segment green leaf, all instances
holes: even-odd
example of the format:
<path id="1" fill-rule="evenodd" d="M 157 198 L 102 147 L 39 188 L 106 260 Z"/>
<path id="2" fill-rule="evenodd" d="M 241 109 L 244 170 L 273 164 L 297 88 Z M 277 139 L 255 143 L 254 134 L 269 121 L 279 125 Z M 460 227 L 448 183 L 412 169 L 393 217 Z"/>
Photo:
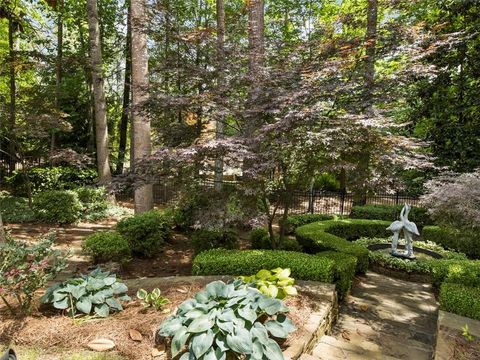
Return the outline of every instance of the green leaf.
<path id="1" fill-rule="evenodd" d="M 200 333 L 212 328 L 214 323 L 213 322 L 208 316 L 209 315 L 203 315 L 193 320 L 188 327 L 188 332 L 195 333 Z"/>
<path id="2" fill-rule="evenodd" d="M 117 280 L 116 277 L 112 276 L 108 277 L 107 277 L 103 279 L 104 282 L 106 286 L 110 286 L 114 284 Z"/>
<path id="3" fill-rule="evenodd" d="M 76 308 L 81 312 L 85 314 L 90 314 L 90 313 L 92 309 L 92 303 L 89 297 L 84 297 L 79 300 L 78 300 L 76 304 Z"/>
<path id="4" fill-rule="evenodd" d="M 182 350 L 186 343 L 186 342 L 190 335 L 187 331 L 187 327 L 183 326 L 178 330 L 177 330 L 174 337 L 173 337 L 171 346 L 172 358 L 173 358 L 178 355 L 178 353 Z"/>
<path id="5" fill-rule="evenodd" d="M 54 292 L 53 295 L 53 301 L 55 302 L 59 302 L 67 297 L 67 294 L 65 293 L 58 292 Z"/>
<path id="6" fill-rule="evenodd" d="M 264 353 L 269 360 L 284 360 L 284 357 L 281 349 L 277 342 L 269 338 L 266 344 L 264 344 L 265 348 L 265 352 Z"/>
<path id="7" fill-rule="evenodd" d="M 106 301 L 107 305 L 116 310 L 121 311 L 123 310 L 123 308 L 121 304 L 114 298 L 107 298 Z"/>
<path id="8" fill-rule="evenodd" d="M 226 338 L 227 344 L 230 349 L 239 354 L 251 354 L 253 350 L 252 348 L 253 346 L 251 335 L 247 329 L 243 328 L 237 328 L 236 334 L 228 334 Z"/>
<path id="9" fill-rule="evenodd" d="M 102 304 L 100 305 L 96 305 L 94 308 L 95 313 L 99 316 L 102 317 L 108 317 L 109 313 L 110 313 L 109 306 L 106 304 Z"/>
<path id="10" fill-rule="evenodd" d="M 265 280 L 269 278 L 272 274 L 271 272 L 265 269 L 261 269 L 256 275 L 257 278 L 261 280 Z"/>
<path id="11" fill-rule="evenodd" d="M 182 320 L 179 318 L 173 316 L 168 318 L 161 324 L 159 331 L 160 335 L 164 336 L 168 336 L 171 337 L 175 335 L 177 331 L 179 331 L 182 327 Z"/>
<path id="12" fill-rule="evenodd" d="M 128 287 L 123 283 L 122 283 L 117 282 L 112 285 L 113 294 L 115 295 L 119 295 L 127 292 L 128 291 Z"/>
<path id="13" fill-rule="evenodd" d="M 143 289 L 139 289 L 136 294 L 137 298 L 141 300 L 144 300 L 147 296 L 148 295 L 147 291 Z"/>
<path id="14" fill-rule="evenodd" d="M 64 298 L 64 299 L 59 301 L 55 301 L 53 304 L 53 306 L 57 309 L 63 310 L 68 308 L 69 306 L 68 298 Z"/>
<path id="15" fill-rule="evenodd" d="M 263 352 L 263 347 L 260 341 L 258 340 L 257 340 L 253 342 L 252 351 L 252 359 L 256 360 L 260 360 L 263 359 L 264 351 Z"/>
<path id="16" fill-rule="evenodd" d="M 222 351 L 218 348 L 213 349 L 213 347 L 211 347 L 205 354 L 202 359 L 205 360 L 225 360 L 226 358 L 226 353 Z"/>
<path id="17" fill-rule="evenodd" d="M 232 322 L 225 322 L 217 320 L 216 325 L 217 323 L 218 328 L 219 328 L 225 332 L 228 333 L 233 333 L 234 325 L 234 323 Z"/>
<path id="18" fill-rule="evenodd" d="M 252 323 L 252 324 L 256 321 L 257 317 L 257 313 L 249 306 L 244 306 L 246 307 L 240 308 L 237 310 L 239 315 L 246 320 Z"/>
<path id="19" fill-rule="evenodd" d="M 72 289 L 71 293 L 73 297 L 74 297 L 78 300 L 79 299 L 87 293 L 86 288 L 83 286 L 78 286 L 73 289 Z"/>
<path id="20" fill-rule="evenodd" d="M 282 309 L 283 305 L 281 301 L 273 298 L 266 297 L 262 299 L 261 299 L 259 303 L 259 307 L 269 315 L 273 315 L 277 313 Z"/>
<path id="21" fill-rule="evenodd" d="M 229 350 L 229 348 L 226 341 L 226 337 L 222 335 L 217 335 L 215 342 L 219 349 L 223 352 L 225 352 Z"/>
<path id="22" fill-rule="evenodd" d="M 201 316 L 206 314 L 205 311 L 204 311 L 200 309 L 194 309 L 189 311 L 183 316 L 188 319 L 195 319 Z"/>
<path id="23" fill-rule="evenodd" d="M 298 295 L 297 289 L 293 286 L 287 286 L 283 288 L 283 292 L 284 291 L 286 295 L 290 296 L 294 296 Z"/>
<path id="24" fill-rule="evenodd" d="M 212 345 L 214 340 L 214 335 L 212 331 L 208 330 L 207 332 L 201 333 L 193 336 L 190 343 L 190 348 L 196 358 L 198 358 L 205 354 Z"/>

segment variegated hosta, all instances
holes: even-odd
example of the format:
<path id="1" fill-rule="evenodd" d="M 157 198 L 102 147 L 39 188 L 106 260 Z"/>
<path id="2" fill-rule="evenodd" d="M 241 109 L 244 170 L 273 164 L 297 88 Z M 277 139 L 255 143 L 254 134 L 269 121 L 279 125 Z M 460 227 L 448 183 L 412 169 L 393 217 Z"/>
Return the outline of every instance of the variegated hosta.
<path id="1" fill-rule="evenodd" d="M 195 298 L 187 300 L 180 305 L 176 314 L 168 318 L 161 326 L 158 334 L 163 337 L 172 337 L 171 346 L 172 357 L 180 355 L 180 360 L 223 360 L 227 358 L 243 357 L 247 359 L 255 359 L 282 360 L 283 356 L 280 346 L 273 338 L 284 339 L 296 329 L 291 320 L 285 315 L 289 310 L 282 301 L 265 295 L 255 288 L 249 286 L 241 280 L 228 284 L 221 281 L 216 281 L 207 285 L 206 289 L 196 294 Z"/>
<path id="2" fill-rule="evenodd" d="M 107 317 L 111 311 L 119 311 L 124 310 L 120 301 L 129 301 L 130 297 L 125 293 L 129 290 L 124 283 L 119 282 L 115 275 L 108 272 L 103 272 L 98 268 L 87 275 L 82 275 L 78 278 L 71 278 L 62 283 L 56 284 L 49 288 L 41 298 L 41 302 L 45 304 L 52 304 L 54 308 L 61 310 L 65 310 L 73 317 L 79 312 L 87 315 L 93 312 L 98 316 L 103 317 Z"/>
<path id="3" fill-rule="evenodd" d="M 290 269 L 277 268 L 270 271 L 265 269 L 261 270 L 255 275 L 248 277 L 243 276 L 239 278 L 243 280 L 243 281 L 254 286 L 266 295 L 274 298 L 283 299 L 288 296 L 293 296 L 297 295 L 297 291 L 294 285 L 295 280 L 290 277 L 291 271 Z"/>

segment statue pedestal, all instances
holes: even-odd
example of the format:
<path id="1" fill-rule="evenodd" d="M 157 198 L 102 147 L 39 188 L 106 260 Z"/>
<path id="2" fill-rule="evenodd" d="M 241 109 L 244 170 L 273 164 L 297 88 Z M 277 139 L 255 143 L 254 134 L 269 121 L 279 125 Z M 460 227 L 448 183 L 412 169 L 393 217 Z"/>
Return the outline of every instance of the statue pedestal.
<path id="1" fill-rule="evenodd" d="M 406 252 L 391 252 L 391 255 L 395 257 L 406 259 L 412 260 L 416 259 L 415 255 L 413 255 L 409 256 Z"/>

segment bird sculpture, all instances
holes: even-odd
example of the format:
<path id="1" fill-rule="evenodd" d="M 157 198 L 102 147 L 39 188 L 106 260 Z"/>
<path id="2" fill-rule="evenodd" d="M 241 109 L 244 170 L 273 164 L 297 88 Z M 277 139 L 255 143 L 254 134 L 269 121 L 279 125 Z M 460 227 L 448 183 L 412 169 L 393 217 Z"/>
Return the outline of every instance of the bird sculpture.
<path id="1" fill-rule="evenodd" d="M 8 350 L 8 351 L 1 356 L 0 355 L 0 360 L 16 360 L 17 358 L 15 352 L 11 349 Z"/>
<path id="2" fill-rule="evenodd" d="M 400 221 L 395 221 L 386 229 L 393 232 L 391 252 L 395 256 L 400 256 L 413 259 L 415 257 L 413 251 L 413 235 L 420 235 L 417 227 L 415 223 L 411 222 L 408 218 L 409 213 L 411 210 L 411 205 L 405 204 L 400 214 Z M 398 245 L 399 237 L 402 230 L 403 230 L 404 235 L 406 243 L 406 253 L 399 253 L 397 249 Z"/>

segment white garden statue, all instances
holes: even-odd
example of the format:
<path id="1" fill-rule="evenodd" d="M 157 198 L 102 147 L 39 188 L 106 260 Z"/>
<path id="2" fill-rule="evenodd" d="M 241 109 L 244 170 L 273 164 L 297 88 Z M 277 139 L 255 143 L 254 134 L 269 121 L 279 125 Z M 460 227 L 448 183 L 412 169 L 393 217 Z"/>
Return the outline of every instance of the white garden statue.
<path id="1" fill-rule="evenodd" d="M 413 259 L 415 258 L 413 251 L 413 235 L 420 235 L 418 230 L 416 224 L 408 220 L 408 215 L 411 209 L 411 205 L 405 204 L 400 214 L 400 221 L 394 221 L 387 229 L 393 231 L 391 254 L 394 256 L 398 256 Z M 404 234 L 406 245 L 406 252 L 398 252 L 397 248 L 399 239 L 399 236 L 402 229 Z"/>

